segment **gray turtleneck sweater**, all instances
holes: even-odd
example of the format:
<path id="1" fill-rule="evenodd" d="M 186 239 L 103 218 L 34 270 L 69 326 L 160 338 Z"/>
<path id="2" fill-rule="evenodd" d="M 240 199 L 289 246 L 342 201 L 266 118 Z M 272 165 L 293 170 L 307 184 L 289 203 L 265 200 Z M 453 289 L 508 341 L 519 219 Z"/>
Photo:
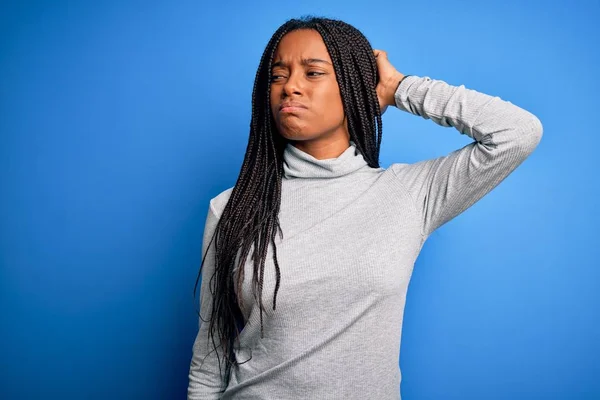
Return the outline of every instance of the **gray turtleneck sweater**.
<path id="1" fill-rule="evenodd" d="M 245 316 L 246 323 L 236 353 L 240 365 L 232 370 L 232 378 L 223 394 L 219 392 L 221 382 L 218 363 L 207 335 L 208 324 L 200 321 L 189 372 L 188 399 L 333 399 L 400 399 L 401 372 L 399 366 L 401 333 L 406 294 L 414 263 L 425 241 L 433 231 L 464 211 L 493 189 L 530 155 L 542 137 L 542 124 L 535 115 L 507 101 L 460 86 L 452 86 L 443 81 L 412 75 L 402 81 L 394 95 L 397 108 L 470 136 L 473 142 L 444 156 L 414 163 L 394 163 L 387 169 L 369 167 L 353 142 L 338 158 L 319 160 L 289 144 L 285 151 L 281 206 L 279 218 L 284 237 L 275 236 L 281 275 L 276 311 L 271 310 L 276 279 L 271 247 L 266 258 L 263 294 L 264 337 L 260 338 L 260 319 L 258 305 L 251 294 L 252 261 L 247 261 L 242 297 L 245 304 L 254 304 Z M 205 227 L 203 254 L 231 192 L 231 187 L 211 200 Z M 200 300 L 202 318 L 209 319 L 211 304 L 208 283 L 214 270 L 211 258 L 215 255 L 212 245 L 203 269 Z"/>

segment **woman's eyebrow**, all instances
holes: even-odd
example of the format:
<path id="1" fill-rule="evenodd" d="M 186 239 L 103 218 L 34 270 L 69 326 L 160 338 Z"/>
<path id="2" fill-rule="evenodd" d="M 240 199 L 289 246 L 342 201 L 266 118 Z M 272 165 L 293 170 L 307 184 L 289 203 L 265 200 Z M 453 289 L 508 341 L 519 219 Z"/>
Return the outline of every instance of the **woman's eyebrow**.
<path id="1" fill-rule="evenodd" d="M 301 65 L 306 66 L 310 64 L 318 63 L 322 63 L 326 64 L 331 65 L 331 63 L 325 60 L 320 59 L 316 58 L 310 58 L 306 59 L 302 59 L 301 61 Z M 278 61 L 274 63 L 273 62 L 272 68 L 279 67 L 287 67 L 287 63 L 283 61 Z"/>

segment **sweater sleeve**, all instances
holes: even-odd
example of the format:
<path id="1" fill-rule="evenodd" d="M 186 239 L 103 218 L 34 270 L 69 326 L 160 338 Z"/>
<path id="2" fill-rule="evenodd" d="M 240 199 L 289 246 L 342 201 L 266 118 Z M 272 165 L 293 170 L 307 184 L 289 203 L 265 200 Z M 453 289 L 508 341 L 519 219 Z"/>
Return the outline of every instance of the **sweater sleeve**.
<path id="1" fill-rule="evenodd" d="M 395 93 L 396 106 L 402 110 L 432 121 L 444 127 L 452 127 L 475 140 L 471 143 L 444 156 L 410 164 L 396 163 L 389 166 L 413 199 L 421 225 L 421 235 L 426 236 L 471 206 L 498 185 L 530 155 L 540 142 L 543 130 L 540 120 L 533 114 L 499 97 L 485 94 L 460 86 L 453 86 L 441 80 L 413 75 L 404 78 Z"/>
<path id="2" fill-rule="evenodd" d="M 188 400 L 200 399 L 205 400 L 220 399 L 222 380 L 220 373 L 218 357 L 223 357 L 218 337 L 215 332 L 215 342 L 217 346 L 217 352 L 215 352 L 212 340 L 208 335 L 213 299 L 209 284 L 215 268 L 214 260 L 215 252 L 215 244 L 213 239 L 202 269 L 202 274 L 200 296 L 200 308 L 199 329 L 193 345 L 193 349 L 189 372 L 188 395 Z M 202 255 L 204 255 L 215 231 L 218 220 L 211 202 L 206 219 L 203 237 Z M 224 364 L 221 358 L 221 367 L 224 373 Z"/>

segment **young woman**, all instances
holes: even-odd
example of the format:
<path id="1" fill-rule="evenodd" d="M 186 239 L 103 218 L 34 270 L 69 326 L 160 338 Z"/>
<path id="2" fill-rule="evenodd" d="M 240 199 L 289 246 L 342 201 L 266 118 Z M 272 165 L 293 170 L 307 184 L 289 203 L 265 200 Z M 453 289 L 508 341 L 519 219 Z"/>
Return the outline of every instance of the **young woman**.
<path id="1" fill-rule="evenodd" d="M 401 375 L 399 365 L 401 331 L 406 293 L 415 260 L 429 235 L 491 191 L 531 154 L 542 137 L 542 125 L 536 116 L 508 101 L 439 80 L 401 73 L 390 64 L 384 51 L 374 50 L 361 32 L 343 21 L 314 17 L 289 20 L 276 31 L 264 51 L 254 83 L 251 128 L 245 158 L 236 185 L 211 200 L 204 230 L 200 321 L 189 372 L 188 399 L 399 399 Z M 470 136 L 475 141 L 442 157 L 410 164 L 394 162 L 387 170 L 378 166 L 382 128 L 381 116 L 389 105 Z"/>

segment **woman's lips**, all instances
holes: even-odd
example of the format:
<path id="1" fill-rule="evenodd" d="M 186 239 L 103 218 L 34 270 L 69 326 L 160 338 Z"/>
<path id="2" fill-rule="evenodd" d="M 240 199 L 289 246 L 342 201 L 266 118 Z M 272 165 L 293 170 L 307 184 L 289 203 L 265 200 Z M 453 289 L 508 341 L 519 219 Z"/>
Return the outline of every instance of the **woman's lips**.
<path id="1" fill-rule="evenodd" d="M 289 113 L 296 112 L 304 110 L 307 108 L 295 106 L 291 106 L 289 107 L 284 107 L 279 110 L 280 113 Z"/>

